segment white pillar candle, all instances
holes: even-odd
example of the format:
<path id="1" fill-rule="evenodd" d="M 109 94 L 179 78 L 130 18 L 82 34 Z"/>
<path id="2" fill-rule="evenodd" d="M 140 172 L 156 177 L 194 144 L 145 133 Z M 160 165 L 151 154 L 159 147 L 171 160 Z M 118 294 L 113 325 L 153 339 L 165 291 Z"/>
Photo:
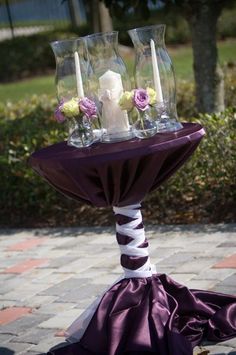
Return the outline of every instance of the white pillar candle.
<path id="1" fill-rule="evenodd" d="M 77 50 L 74 54 L 75 66 L 76 74 L 76 78 L 77 94 L 79 98 L 83 98 L 84 96 L 83 84 L 82 79 L 81 71 L 80 66 L 79 56 Z"/>
<path id="2" fill-rule="evenodd" d="M 154 41 L 151 38 L 150 42 L 151 50 L 152 65 L 153 71 L 153 75 L 155 90 L 156 92 L 157 102 L 163 102 L 163 98 L 161 85 L 159 72 L 157 60 L 155 45 Z"/>
<path id="3" fill-rule="evenodd" d="M 103 128 L 107 129 L 107 134 L 114 134 L 120 132 L 129 131 L 130 127 L 129 126 L 128 116 L 127 111 L 122 111 L 119 104 L 119 100 L 123 92 L 123 88 L 121 76 L 120 74 L 110 70 L 107 70 L 99 79 L 99 84 L 100 88 L 99 93 L 100 99 L 103 103 L 102 112 L 103 124 Z"/>

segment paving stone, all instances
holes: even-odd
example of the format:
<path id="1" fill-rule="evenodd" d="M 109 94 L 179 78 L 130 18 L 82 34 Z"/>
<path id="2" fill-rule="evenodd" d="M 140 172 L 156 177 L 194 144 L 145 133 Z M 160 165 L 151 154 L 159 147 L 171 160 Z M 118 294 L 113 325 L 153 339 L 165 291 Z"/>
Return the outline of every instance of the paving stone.
<path id="1" fill-rule="evenodd" d="M 115 283 L 118 279 L 117 275 L 115 274 L 107 274 L 109 275 L 104 275 L 97 277 L 95 277 L 90 281 L 94 284 L 98 284 L 111 285 Z"/>
<path id="2" fill-rule="evenodd" d="M 179 283 L 184 284 L 188 281 L 192 279 L 197 275 L 195 274 L 180 274 L 170 273 L 169 276 L 175 280 L 175 281 Z"/>
<path id="3" fill-rule="evenodd" d="M 217 247 L 219 248 L 224 247 L 222 248 L 227 247 L 236 248 L 236 241 L 234 240 L 230 240 L 232 241 L 227 241 L 219 244 Z"/>
<path id="4" fill-rule="evenodd" d="M 24 334 L 27 330 L 31 329 L 49 318 L 50 318 L 50 316 L 45 314 L 30 314 L 19 319 L 6 325 L 1 329 L 1 333 L 5 334 L 8 333 L 16 335 L 20 335 L 23 331 Z"/>
<path id="5" fill-rule="evenodd" d="M 30 283 L 32 284 L 27 283 L 29 284 L 24 284 L 23 286 L 15 288 L 14 290 L 4 294 L 5 295 L 0 295 L 0 300 L 6 300 L 4 299 L 11 300 L 19 300 L 22 302 L 23 302 L 28 299 L 31 298 L 38 293 L 44 290 L 48 287 L 43 284 L 36 284 Z"/>
<path id="6" fill-rule="evenodd" d="M 55 285 L 61 282 L 69 279 L 75 276 L 75 274 L 73 273 L 58 273 L 54 271 L 55 272 L 48 274 L 50 275 L 46 276 L 32 280 L 33 283 L 41 284 L 45 284 L 46 288 L 48 288 L 53 285 Z"/>
<path id="7" fill-rule="evenodd" d="M 22 317 L 27 314 L 32 312 L 32 310 L 31 308 L 21 307 L 9 307 L 11 308 L 7 308 L 0 311 L 0 325 L 5 325 L 18 319 Z"/>
<path id="8" fill-rule="evenodd" d="M 46 289 L 46 290 L 40 293 L 43 295 L 47 294 L 45 295 L 59 296 L 73 289 L 78 288 L 85 284 L 87 284 L 90 280 L 87 278 L 70 278 L 70 279 L 63 281 L 53 286 Z"/>
<path id="9" fill-rule="evenodd" d="M 215 264 L 214 263 L 214 268 L 235 268 L 236 270 L 236 254 L 234 254 L 232 255 L 227 257 Z"/>
<path id="10" fill-rule="evenodd" d="M 78 257 L 74 256 L 66 256 L 64 257 L 59 257 L 55 259 L 50 261 L 50 268 L 58 268 L 64 265 L 66 265 L 78 259 Z"/>
<path id="11" fill-rule="evenodd" d="M 194 256 L 189 254 L 190 253 L 178 252 L 168 257 L 163 259 L 155 265 L 157 265 L 157 268 L 159 264 L 164 265 L 175 266 L 179 266 L 177 265 L 182 264 L 192 260 L 194 260 Z"/>
<path id="12" fill-rule="evenodd" d="M 236 351 L 236 337 L 230 340 L 228 340 L 226 341 L 221 343 L 222 346 L 226 346 L 234 348 Z"/>
<path id="13" fill-rule="evenodd" d="M 61 267 L 59 267 L 57 271 L 65 273 L 66 272 L 73 272 L 76 270 L 80 271 L 78 272 L 83 272 L 89 268 L 93 266 L 97 265 L 103 262 L 106 262 L 106 258 L 105 260 L 104 257 L 100 256 L 92 256 L 90 257 L 82 258 L 77 258 L 76 261 L 70 263 Z"/>
<path id="14" fill-rule="evenodd" d="M 8 343 L 2 346 L 0 344 L 0 354 L 3 355 L 15 355 L 13 354 L 21 355 L 25 355 L 26 351 L 31 349 L 32 345 L 27 343 Z"/>
<path id="15" fill-rule="evenodd" d="M 0 332 L 0 344 L 3 344 L 8 342 L 15 337 L 11 334 L 1 334 Z M 1 333 L 1 329 L 0 327 L 0 331 Z"/>
<path id="16" fill-rule="evenodd" d="M 39 324 L 39 327 L 42 328 L 64 329 L 67 329 L 71 324 L 84 310 L 79 310 L 78 308 L 76 309 L 68 310 L 60 313 L 60 314 L 50 318 L 47 320 Z"/>
<path id="17" fill-rule="evenodd" d="M 196 273 L 196 274 L 207 268 L 215 263 L 217 259 L 215 258 L 198 258 L 195 260 L 186 262 L 182 265 L 176 268 L 175 271 L 177 273 Z"/>
<path id="18" fill-rule="evenodd" d="M 47 353 L 49 349 L 60 343 L 62 343 L 62 339 L 57 337 L 49 337 L 45 339 L 38 344 L 36 345 L 32 345 L 31 349 L 29 350 L 31 351 L 41 355 L 41 353 Z"/>
<path id="19" fill-rule="evenodd" d="M 57 300 L 58 297 L 56 296 L 38 295 L 34 295 L 33 297 L 29 298 L 22 302 L 23 305 L 26 306 L 30 306 L 32 308 L 36 308 L 36 309 L 40 307 L 40 306 L 45 304 L 49 304 Z"/>
<path id="20" fill-rule="evenodd" d="M 221 355 L 230 354 L 234 349 L 230 347 L 225 347 L 220 345 L 217 345 L 213 346 L 209 346 L 203 347 L 210 351 L 210 354 Z"/>
<path id="21" fill-rule="evenodd" d="M 45 329 L 37 327 L 29 331 L 18 336 L 13 337 L 11 341 L 17 343 L 21 343 L 38 344 L 46 338 L 50 337 L 48 336 L 54 337 L 54 335 L 55 331 L 53 329 L 52 331 L 49 329 Z"/>
<path id="22" fill-rule="evenodd" d="M 88 284 L 82 286 L 78 288 L 68 289 L 66 293 L 65 291 L 58 300 L 58 302 L 66 302 L 77 303 L 82 300 L 93 297 L 97 297 L 107 289 L 107 286 L 103 284 L 104 285 L 96 284 Z"/>
<path id="23" fill-rule="evenodd" d="M 48 259 L 29 259 L 17 264 L 16 264 L 11 267 L 5 269 L 4 272 L 5 273 L 14 273 L 18 274 L 31 270 L 32 268 L 39 267 L 39 266 L 44 264 L 48 264 Z"/>
<path id="24" fill-rule="evenodd" d="M 73 308 L 77 305 L 75 303 L 71 303 L 65 302 L 66 303 L 52 302 L 54 303 L 45 304 L 38 308 L 37 313 L 50 314 L 59 314 L 64 311 L 69 310 L 72 308 Z"/>
<path id="25" fill-rule="evenodd" d="M 24 241 L 19 242 L 15 244 L 13 244 L 7 248 L 7 251 L 25 251 L 27 250 L 35 247 L 46 242 L 47 238 L 43 237 L 41 238 L 34 238 L 28 239 Z"/>
<path id="26" fill-rule="evenodd" d="M 197 275 L 195 275 L 193 279 L 194 279 L 211 280 L 209 279 L 221 281 L 225 279 L 235 273 L 235 269 L 220 269 L 212 268 L 208 268 L 203 271 L 202 271 Z"/>
<path id="27" fill-rule="evenodd" d="M 222 280 L 223 281 L 219 284 L 221 285 L 224 286 L 222 285 L 233 287 L 231 286 L 236 285 L 236 273 L 235 273 L 230 276 Z"/>
<path id="28" fill-rule="evenodd" d="M 223 293 L 236 296 L 236 287 L 234 285 L 230 286 L 223 285 L 219 283 L 219 284 L 216 285 L 211 288 L 212 291 Z"/>
<path id="29" fill-rule="evenodd" d="M 17 278 L 13 278 L 1 284 L 0 290 L 0 294 L 3 295 L 13 290 L 18 286 L 23 284 L 25 280 L 25 278 L 23 281 L 23 279 L 19 277 Z"/>
<path id="30" fill-rule="evenodd" d="M 190 279 L 192 280 L 187 280 L 185 281 L 185 285 L 190 289 L 201 289 L 206 290 L 211 289 L 215 286 L 216 282 L 215 280 L 196 280 Z"/>

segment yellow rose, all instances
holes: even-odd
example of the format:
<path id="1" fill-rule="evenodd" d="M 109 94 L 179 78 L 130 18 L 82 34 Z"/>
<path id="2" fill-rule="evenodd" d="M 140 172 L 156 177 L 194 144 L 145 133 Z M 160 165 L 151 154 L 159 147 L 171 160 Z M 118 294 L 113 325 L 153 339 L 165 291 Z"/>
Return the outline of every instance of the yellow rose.
<path id="1" fill-rule="evenodd" d="M 66 102 L 61 105 L 61 111 L 66 117 L 71 118 L 78 115 L 80 112 L 79 108 L 78 99 L 76 98 L 72 98 L 72 99 Z"/>
<path id="2" fill-rule="evenodd" d="M 147 87 L 147 88 L 146 90 L 150 100 L 149 103 L 151 105 L 155 104 L 157 102 L 156 95 L 156 91 L 151 88 Z"/>
<path id="3" fill-rule="evenodd" d="M 122 110 L 126 110 L 130 111 L 133 107 L 133 92 L 125 91 L 122 95 L 119 101 L 119 104 Z"/>

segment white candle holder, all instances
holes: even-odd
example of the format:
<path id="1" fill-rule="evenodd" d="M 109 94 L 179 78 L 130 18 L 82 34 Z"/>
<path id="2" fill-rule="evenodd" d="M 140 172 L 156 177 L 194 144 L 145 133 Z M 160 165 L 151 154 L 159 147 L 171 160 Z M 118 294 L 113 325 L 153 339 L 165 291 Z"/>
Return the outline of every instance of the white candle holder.
<path id="1" fill-rule="evenodd" d="M 112 142 L 128 140 L 133 137 L 131 126 L 129 120 L 128 112 L 121 109 L 119 104 L 119 100 L 122 94 L 126 90 L 130 90 L 130 82 L 124 62 L 118 53 L 118 31 L 113 31 L 113 32 L 93 34 L 85 37 L 91 66 L 92 69 L 89 82 L 90 86 L 90 91 L 94 96 L 95 101 L 99 103 L 98 108 L 99 106 L 102 133 L 101 138 L 101 142 Z"/>
<path id="2" fill-rule="evenodd" d="M 176 88 L 174 72 L 172 63 L 165 46 L 164 38 L 165 30 L 165 25 L 155 25 L 133 29 L 128 32 L 134 45 L 136 56 L 135 73 L 136 87 L 145 89 L 149 87 L 156 91 L 157 102 L 152 108 L 150 114 L 156 122 L 158 132 L 181 130 L 182 126 L 178 120 L 176 108 Z"/>

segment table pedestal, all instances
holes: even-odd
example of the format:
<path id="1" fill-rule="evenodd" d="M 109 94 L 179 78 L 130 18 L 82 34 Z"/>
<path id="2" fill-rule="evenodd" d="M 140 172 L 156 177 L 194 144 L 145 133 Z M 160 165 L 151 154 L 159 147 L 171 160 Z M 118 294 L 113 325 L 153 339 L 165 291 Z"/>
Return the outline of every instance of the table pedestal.
<path id="1" fill-rule="evenodd" d="M 80 317 L 73 323 L 67 331 L 69 344 L 61 349 L 51 351 L 50 354 L 62 355 L 121 355 L 125 354 L 136 355 L 154 354 L 167 355 L 192 355 L 194 347 L 206 339 L 215 342 L 223 341 L 236 336 L 236 297 L 200 290 L 190 290 L 185 286 L 176 282 L 166 275 L 156 273 L 155 268 L 151 263 L 148 252 L 148 243 L 145 236 L 140 208 L 140 204 L 124 207 L 113 207 L 116 220 L 116 236 L 121 252 L 121 263 L 125 275 L 116 283 Z"/>

